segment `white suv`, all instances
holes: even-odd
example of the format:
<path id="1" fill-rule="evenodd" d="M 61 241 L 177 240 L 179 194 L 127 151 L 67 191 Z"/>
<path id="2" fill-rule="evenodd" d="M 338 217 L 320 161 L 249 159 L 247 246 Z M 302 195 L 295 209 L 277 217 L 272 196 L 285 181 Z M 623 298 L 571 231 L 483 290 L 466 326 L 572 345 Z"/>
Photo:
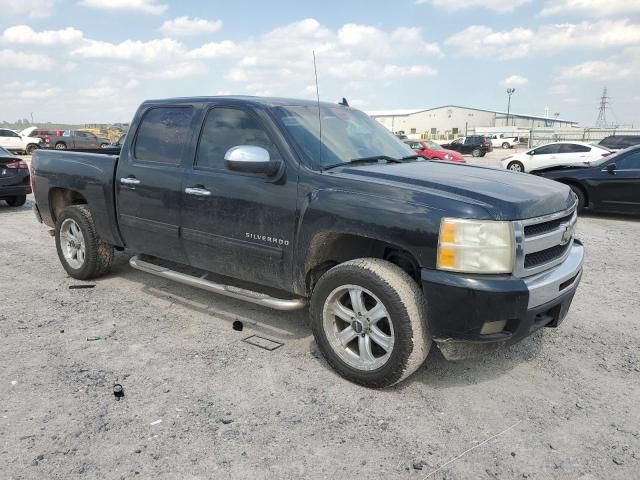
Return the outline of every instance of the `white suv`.
<path id="1" fill-rule="evenodd" d="M 36 149 L 41 147 L 42 139 L 35 137 L 29 137 L 21 134 L 9 129 L 0 129 L 0 146 L 12 152 L 23 152 L 30 154 Z"/>

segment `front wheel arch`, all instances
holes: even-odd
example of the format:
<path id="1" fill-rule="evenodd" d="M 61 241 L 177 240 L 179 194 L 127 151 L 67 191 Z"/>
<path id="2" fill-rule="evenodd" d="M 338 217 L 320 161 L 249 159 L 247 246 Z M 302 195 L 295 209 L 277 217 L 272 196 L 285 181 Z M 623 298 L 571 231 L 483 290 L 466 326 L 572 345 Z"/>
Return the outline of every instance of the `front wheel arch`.
<path id="1" fill-rule="evenodd" d="M 569 187 L 575 193 L 578 198 L 578 202 L 577 211 L 579 213 L 585 208 L 589 206 L 589 198 L 588 193 L 585 187 L 581 184 L 576 182 L 570 181 L 560 181 Z"/>

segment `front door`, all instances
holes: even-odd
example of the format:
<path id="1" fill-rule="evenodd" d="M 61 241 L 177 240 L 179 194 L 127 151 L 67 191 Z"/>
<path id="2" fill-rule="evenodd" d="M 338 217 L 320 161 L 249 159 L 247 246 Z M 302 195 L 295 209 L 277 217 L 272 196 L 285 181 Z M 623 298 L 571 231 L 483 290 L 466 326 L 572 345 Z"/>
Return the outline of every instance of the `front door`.
<path id="1" fill-rule="evenodd" d="M 0 146 L 6 149 L 11 150 L 18 150 L 22 147 L 22 143 L 19 135 L 11 130 L 0 130 Z"/>
<path id="2" fill-rule="evenodd" d="M 141 113 L 137 131 L 128 136 L 119 161 L 116 176 L 116 189 L 119 225 L 126 246 L 133 251 L 187 264 L 180 234 L 180 212 L 182 201 L 182 176 L 184 172 L 183 162 L 192 154 L 191 141 L 196 109 L 190 105 L 175 106 L 153 106 Z"/>
<path id="3" fill-rule="evenodd" d="M 290 289 L 297 188 L 297 165 L 293 159 L 284 158 L 274 139 L 278 132 L 269 129 L 270 122 L 262 120 L 259 113 L 230 104 L 211 106 L 206 113 L 192 167 L 185 175 L 183 185 L 182 233 L 190 265 L 238 279 L 282 289 Z M 285 174 L 274 181 L 264 176 L 230 171 L 225 168 L 224 157 L 229 148 L 242 145 L 250 145 L 264 147 L 273 159 L 285 160 Z"/>

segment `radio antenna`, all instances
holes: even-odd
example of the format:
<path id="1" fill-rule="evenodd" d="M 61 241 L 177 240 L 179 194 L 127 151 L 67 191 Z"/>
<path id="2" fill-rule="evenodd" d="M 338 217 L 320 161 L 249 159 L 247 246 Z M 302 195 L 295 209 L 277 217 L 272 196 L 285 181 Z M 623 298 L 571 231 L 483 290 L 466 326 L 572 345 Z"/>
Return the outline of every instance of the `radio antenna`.
<path id="1" fill-rule="evenodd" d="M 322 127 L 321 112 L 319 92 L 318 79 L 315 51 L 316 50 L 312 50 L 313 58 L 316 91 L 317 103 L 318 110 L 319 130 L 319 162 L 322 166 L 322 152 L 323 148 L 322 135 Z"/>

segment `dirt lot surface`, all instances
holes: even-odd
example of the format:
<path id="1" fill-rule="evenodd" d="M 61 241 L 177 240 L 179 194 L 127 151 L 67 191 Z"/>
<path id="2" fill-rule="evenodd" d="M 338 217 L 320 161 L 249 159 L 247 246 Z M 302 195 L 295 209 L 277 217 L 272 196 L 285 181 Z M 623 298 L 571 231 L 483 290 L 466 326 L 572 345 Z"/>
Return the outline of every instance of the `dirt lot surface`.
<path id="1" fill-rule="evenodd" d="M 125 254 L 118 254 L 112 274 L 95 282 L 93 289 L 68 289 L 79 282 L 68 277 L 58 262 L 53 240 L 32 216 L 31 199 L 22 209 L 0 205 L 0 460 L 2 479 L 137 478 L 220 479 L 224 478 L 511 479 L 635 479 L 640 473 L 640 298 L 638 294 L 640 221 L 618 217 L 590 216 L 580 218 L 579 233 L 587 248 L 585 273 L 570 313 L 559 329 L 545 329 L 515 346 L 456 363 L 447 362 L 435 347 L 423 367 L 403 384 L 384 391 L 365 390 L 338 377 L 319 356 L 306 323 L 306 312 L 280 313 L 165 281 L 129 268 Z M 285 344 L 275 351 L 266 351 L 241 341 L 254 333 Z M 113 383 L 122 383 L 125 396 L 118 402 L 113 394 Z M 245 322 L 242 333 L 231 328 L 235 320 Z"/>

